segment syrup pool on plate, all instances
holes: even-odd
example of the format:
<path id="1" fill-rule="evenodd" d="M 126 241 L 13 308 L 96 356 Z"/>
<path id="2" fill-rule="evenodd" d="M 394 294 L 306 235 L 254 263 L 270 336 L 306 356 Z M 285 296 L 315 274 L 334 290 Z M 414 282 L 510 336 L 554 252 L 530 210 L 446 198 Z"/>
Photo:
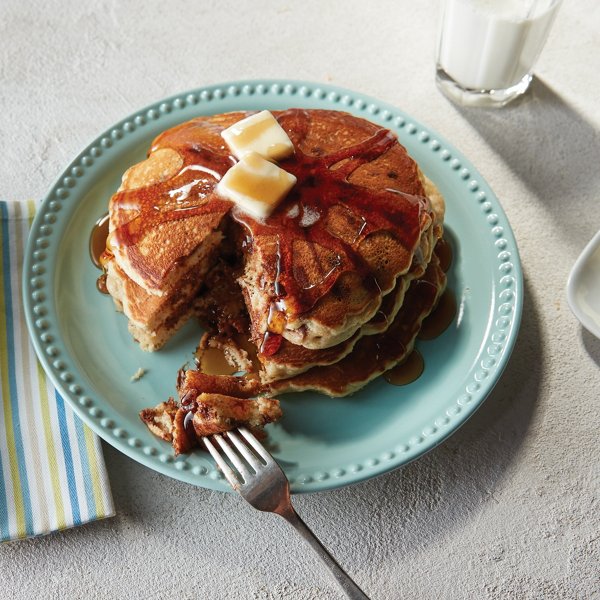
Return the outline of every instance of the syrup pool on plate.
<path id="1" fill-rule="evenodd" d="M 102 261 L 102 257 L 106 250 L 106 243 L 108 235 L 109 225 L 109 215 L 105 213 L 95 224 L 90 235 L 89 242 L 89 247 L 90 257 L 94 265 L 99 269 L 103 269 Z M 106 274 L 103 273 L 97 280 L 97 289 L 104 294 L 109 294 L 106 285 Z"/>

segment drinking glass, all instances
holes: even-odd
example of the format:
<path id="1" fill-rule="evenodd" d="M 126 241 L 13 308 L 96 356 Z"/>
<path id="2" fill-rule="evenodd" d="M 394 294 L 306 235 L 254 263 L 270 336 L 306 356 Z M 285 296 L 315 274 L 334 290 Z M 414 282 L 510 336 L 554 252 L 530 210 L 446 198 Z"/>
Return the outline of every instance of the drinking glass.
<path id="1" fill-rule="evenodd" d="M 441 14 L 438 37 L 436 73 L 436 82 L 441 91 L 448 97 L 459 104 L 467 106 L 500 107 L 524 93 L 528 88 L 531 81 L 533 68 L 542 50 L 562 0 L 441 0 Z"/>

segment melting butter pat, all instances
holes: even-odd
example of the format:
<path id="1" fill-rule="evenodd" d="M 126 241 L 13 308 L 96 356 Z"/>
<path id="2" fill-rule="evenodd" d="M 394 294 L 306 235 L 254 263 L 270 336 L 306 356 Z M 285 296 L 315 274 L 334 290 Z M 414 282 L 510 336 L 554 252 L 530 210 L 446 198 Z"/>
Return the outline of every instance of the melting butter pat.
<path id="1" fill-rule="evenodd" d="M 220 133 L 234 155 L 239 159 L 249 152 L 255 152 L 269 160 L 280 160 L 292 154 L 294 150 L 291 140 L 275 118 L 269 111 L 265 110 L 239 121 Z"/>
<path id="2" fill-rule="evenodd" d="M 222 196 L 234 202 L 241 210 L 259 218 L 265 218 L 269 216 L 296 183 L 296 177 L 265 159 L 256 152 L 252 152 L 243 156 L 238 163 L 229 169 L 217 185 L 217 192 Z"/>

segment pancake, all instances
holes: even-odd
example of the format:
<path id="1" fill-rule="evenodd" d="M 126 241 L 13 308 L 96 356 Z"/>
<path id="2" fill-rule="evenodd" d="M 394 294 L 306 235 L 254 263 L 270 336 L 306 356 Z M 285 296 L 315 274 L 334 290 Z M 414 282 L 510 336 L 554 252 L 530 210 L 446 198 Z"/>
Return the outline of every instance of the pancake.
<path id="1" fill-rule="evenodd" d="M 152 432 L 173 444 L 176 454 L 191 450 L 198 438 L 246 424 L 260 434 L 264 425 L 281 417 L 278 401 L 268 398 L 282 393 L 311 390 L 334 396 L 350 395 L 409 356 L 423 321 L 435 307 L 447 282 L 435 248 L 443 233 L 444 198 L 390 131 L 358 117 L 335 111 L 293 109 L 272 113 L 293 143 L 295 154 L 278 162 L 298 182 L 269 216 L 259 220 L 218 195 L 216 185 L 236 160 L 222 141 L 220 132 L 252 113 L 240 112 L 193 119 L 161 134 L 153 143 L 147 159 L 125 172 L 122 185 L 110 202 L 110 234 L 104 259 L 109 293 L 128 318 L 131 332 L 145 350 L 157 350 L 188 317 L 195 315 L 206 329 L 197 351 L 198 369 L 181 370 L 177 380 L 178 403 L 171 399 L 140 414 Z M 219 375 L 208 368 L 208 355 L 218 350 L 236 374 Z"/>
<path id="2" fill-rule="evenodd" d="M 218 247 L 219 235 L 215 235 L 202 246 L 202 253 L 198 253 L 191 267 L 180 278 L 177 285 L 169 288 L 160 296 L 151 293 L 139 285 L 125 274 L 114 260 L 108 260 L 105 267 L 106 273 L 106 288 L 113 298 L 118 309 L 127 316 L 129 330 L 142 349 L 152 351 L 160 348 L 192 314 L 202 282 L 202 274 L 206 272 L 214 259 Z"/>
<path id="3" fill-rule="evenodd" d="M 357 341 L 351 353 L 332 365 L 315 367 L 299 375 L 271 383 L 268 387 L 268 395 L 310 390 L 320 392 L 332 397 L 346 396 L 355 392 L 380 375 L 405 360 L 412 350 L 423 320 L 432 312 L 446 285 L 446 276 L 439 264 L 438 259 L 434 255 L 423 277 L 414 280 L 406 292 L 405 299 L 393 323 L 384 333 L 363 337 Z"/>
<path id="4" fill-rule="evenodd" d="M 188 369 L 179 371 L 177 383 L 177 390 L 180 398 L 188 397 L 191 393 L 194 400 L 200 392 L 214 393 L 242 398 L 251 398 L 257 396 L 263 391 L 259 380 L 255 378 L 218 375 L 208 375 L 198 370 Z"/>
<path id="5" fill-rule="evenodd" d="M 263 383 L 289 378 L 309 370 L 313 367 L 334 364 L 349 354 L 362 336 L 383 333 L 391 325 L 402 305 L 405 293 L 414 277 L 424 272 L 421 264 L 413 260 L 413 265 L 408 273 L 397 278 L 393 291 L 384 296 L 376 314 L 349 338 L 333 346 L 326 348 L 307 348 L 282 338 L 276 353 L 270 354 L 258 353 L 252 371 L 258 370 Z M 232 300 L 239 292 L 239 288 L 231 284 L 233 277 L 221 273 L 218 277 L 218 285 L 209 286 L 203 297 L 203 304 L 210 306 L 210 313 L 226 313 L 225 319 L 220 316 L 216 334 L 206 336 L 200 346 L 209 344 L 222 350 L 227 355 L 231 355 L 232 349 L 244 339 L 237 335 L 222 336 L 229 323 L 240 322 L 240 313 L 244 311 L 243 303 L 240 298 Z M 442 236 L 444 209 L 443 199 L 432 184 L 420 173 L 425 186 L 429 187 L 431 195 L 437 198 L 432 204 L 434 208 L 434 221 L 433 234 L 436 241 Z M 248 364 L 234 359 L 229 362 L 237 371 L 248 371 Z M 203 318 L 203 322 L 210 324 L 211 318 Z M 243 333 L 243 329 L 237 329 L 238 333 Z M 248 345 L 244 344 L 244 349 L 248 351 Z M 237 306 L 232 310 L 231 305 Z"/>
<path id="6" fill-rule="evenodd" d="M 384 297 L 383 301 L 375 315 L 349 338 L 332 347 L 314 349 L 295 344 L 284 338 L 277 352 L 271 355 L 258 354 L 260 376 L 263 383 L 288 378 L 308 370 L 315 366 L 329 365 L 339 361 L 353 351 L 354 346 L 363 335 L 371 335 L 385 331 L 393 321 L 403 301 L 405 292 L 410 282 L 406 278 L 400 280 L 393 292 Z"/>
<path id="7" fill-rule="evenodd" d="M 156 150 L 144 161 L 130 168 L 124 175 L 118 192 L 111 199 L 109 205 L 109 233 L 106 250 L 101 258 L 106 274 L 106 288 L 113 298 L 117 308 L 127 316 L 130 332 L 144 350 L 152 351 L 160 348 L 193 313 L 194 302 L 206 273 L 216 260 L 223 242 L 224 218 L 229 211 L 229 203 L 219 199 L 208 199 L 202 206 L 203 213 L 193 214 L 196 208 L 190 208 L 190 201 L 168 193 L 185 187 L 185 160 L 191 160 L 188 156 L 167 148 Z M 161 204 L 161 211 L 155 211 L 153 203 L 166 197 L 170 200 Z M 178 214 L 185 214 L 186 218 L 178 219 Z"/>
<path id="8" fill-rule="evenodd" d="M 423 186 L 418 168 L 391 132 L 367 121 L 340 112 L 291 110 L 277 115 L 281 125 L 294 142 L 295 156 L 280 162 L 280 166 L 294 175 L 298 182 L 284 201 L 265 222 L 234 212 L 233 217 L 243 225 L 251 241 L 247 246 L 245 271 L 240 280 L 252 322 L 252 337 L 259 345 L 269 332 L 310 349 L 328 348 L 348 339 L 377 312 L 384 295 L 394 289 L 398 277 L 407 273 L 413 265 L 416 277 L 424 270 L 434 245 L 434 213 Z M 414 265 L 415 256 L 420 264 Z"/>
<path id="9" fill-rule="evenodd" d="M 288 377 L 263 377 L 263 384 L 254 376 L 226 376 L 210 375 L 191 369 L 180 371 L 177 386 L 179 397 L 195 399 L 201 392 L 221 394 L 246 398 L 261 395 L 269 396 L 301 391 L 318 391 L 333 397 L 352 394 L 383 373 L 404 361 L 412 350 L 423 321 L 433 310 L 446 286 L 447 278 L 435 253 L 424 274 L 411 282 L 404 296 L 404 300 L 396 315 L 384 332 L 355 337 L 335 348 L 317 351 L 295 347 L 300 354 L 295 364 L 293 350 L 288 348 Z M 316 360 L 324 360 L 329 356 L 333 356 L 332 360 L 289 376 L 289 372 L 298 364 L 305 365 Z"/>
<path id="10" fill-rule="evenodd" d="M 401 277 L 403 287 L 425 270 L 440 230 L 428 196 L 435 193 L 417 166 L 391 132 L 366 120 L 335 111 L 292 109 L 274 114 L 295 145 L 295 155 L 280 162 L 280 166 L 297 177 L 298 183 L 266 222 L 239 212 L 215 192 L 215 185 L 235 161 L 220 136 L 221 131 L 251 113 L 234 113 L 198 118 L 166 131 L 153 142 L 148 158 L 126 171 L 120 188 L 109 203 L 110 231 L 105 257 L 108 290 L 129 319 L 131 331 L 144 350 L 158 349 L 194 311 L 194 298 L 206 288 L 202 281 L 220 255 L 225 240 L 235 243 L 243 262 L 237 282 L 242 289 L 253 342 L 262 356 L 275 354 L 284 340 L 311 350 L 329 349 L 350 339 L 378 313 L 384 297 L 397 288 Z"/>
<path id="11" fill-rule="evenodd" d="M 249 399 L 229 396 L 217 393 L 208 393 L 204 392 L 195 395 L 193 399 L 185 396 L 179 406 L 172 398 L 152 408 L 143 409 L 140 413 L 140 417 L 154 435 L 172 444 L 176 456 L 188 452 L 194 448 L 202 437 L 223 433 L 241 426 L 247 426 L 257 437 L 262 438 L 266 435 L 263 430 L 264 426 L 279 419 L 282 414 L 278 400 L 270 398 Z"/>

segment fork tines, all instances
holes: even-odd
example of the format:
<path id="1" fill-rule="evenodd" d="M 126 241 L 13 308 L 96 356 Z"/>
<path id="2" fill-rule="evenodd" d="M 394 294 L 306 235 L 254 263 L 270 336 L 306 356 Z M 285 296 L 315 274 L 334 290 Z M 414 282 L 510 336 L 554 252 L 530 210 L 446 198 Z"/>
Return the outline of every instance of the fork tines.
<path id="1" fill-rule="evenodd" d="M 204 444 L 232 487 L 236 490 L 248 482 L 255 473 L 268 464 L 270 456 L 251 432 L 241 426 L 237 431 L 232 431 L 203 438 Z M 220 447 L 236 471 L 233 470 L 216 447 L 214 441 Z M 255 451 L 253 453 L 249 446 Z M 225 434 L 231 443 L 226 439 Z"/>

